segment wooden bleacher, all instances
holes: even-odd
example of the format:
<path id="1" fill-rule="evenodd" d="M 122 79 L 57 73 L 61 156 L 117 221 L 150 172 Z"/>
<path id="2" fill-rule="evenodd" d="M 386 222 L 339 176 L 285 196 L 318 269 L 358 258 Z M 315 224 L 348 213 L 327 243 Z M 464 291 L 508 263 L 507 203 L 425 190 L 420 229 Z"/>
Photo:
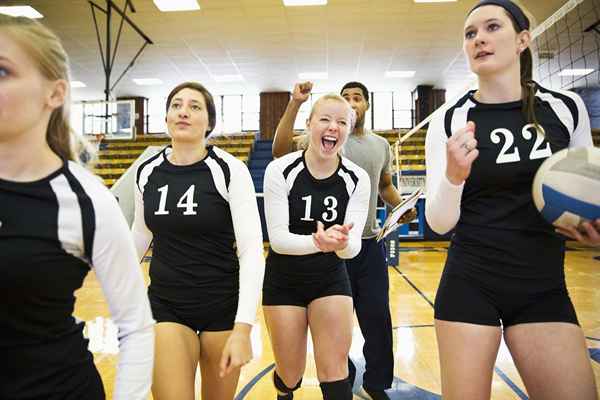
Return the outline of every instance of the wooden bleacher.
<path id="1" fill-rule="evenodd" d="M 401 171 L 409 171 L 425 173 L 425 142 L 426 130 L 420 130 L 414 134 L 401 145 L 400 152 L 400 167 Z M 399 131 L 397 130 L 389 131 L 375 131 L 374 133 L 386 138 L 392 147 L 398 140 L 399 136 Z M 400 131 L 403 135 L 408 132 L 408 129 L 402 129 Z"/>
<path id="2" fill-rule="evenodd" d="M 118 140 L 103 140 L 101 148 L 98 153 L 98 160 L 94 166 L 94 172 L 103 179 L 107 187 L 111 187 L 119 178 L 143 152 L 148 146 L 165 146 L 170 142 L 170 138 L 164 134 L 158 135 L 144 135 L 139 137 L 135 140 L 128 141 Z M 250 133 L 246 134 L 240 134 L 210 137 L 208 142 L 217 146 L 233 155 L 242 161 L 247 162 L 255 139 L 255 133 Z"/>

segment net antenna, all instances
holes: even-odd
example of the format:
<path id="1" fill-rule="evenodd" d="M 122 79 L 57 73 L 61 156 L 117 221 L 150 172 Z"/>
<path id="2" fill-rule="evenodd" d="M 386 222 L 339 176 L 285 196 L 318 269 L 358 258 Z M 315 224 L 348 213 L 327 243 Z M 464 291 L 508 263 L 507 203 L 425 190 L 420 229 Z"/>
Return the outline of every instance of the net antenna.
<path id="1" fill-rule="evenodd" d="M 401 176 L 400 153 L 402 144 L 412 136 L 424 127 L 435 117 L 440 113 L 445 112 L 448 106 L 452 104 L 460 98 L 465 92 L 476 84 L 478 79 L 474 78 L 452 98 L 446 102 L 426 118 L 405 134 L 399 133 L 399 138 L 394 144 L 394 153 L 397 182 L 400 182 Z M 576 8 L 582 3 L 586 2 L 595 2 L 598 0 L 569 0 L 559 9 L 531 32 L 531 43 L 550 28 L 567 16 L 567 14 Z M 600 19 L 588 28 L 582 31 L 586 32 L 594 30 L 595 32 L 600 34 Z M 593 3 L 591 8 L 594 9 Z"/>
<path id="2" fill-rule="evenodd" d="M 105 132 L 109 132 L 109 121 L 111 117 L 108 103 L 111 99 L 111 93 L 122 79 L 133 66 L 148 44 L 154 44 L 152 40 L 127 16 L 127 11 L 136 12 L 132 0 L 125 0 L 124 9 L 122 10 L 111 0 L 106 0 L 106 7 L 104 8 L 90 0 L 89 1 L 94 22 L 104 73 L 105 71 L 105 89 L 104 89 L 106 105 L 106 125 Z M 121 35 L 125 21 L 145 41 L 131 61 L 111 87 L 111 77 L 120 42 Z M 104 13 L 106 17 L 106 33 L 104 47 L 101 38 L 96 11 Z M 111 32 L 113 17 L 113 13 L 120 15 L 121 19 L 115 44 L 112 47 L 112 37 Z"/>

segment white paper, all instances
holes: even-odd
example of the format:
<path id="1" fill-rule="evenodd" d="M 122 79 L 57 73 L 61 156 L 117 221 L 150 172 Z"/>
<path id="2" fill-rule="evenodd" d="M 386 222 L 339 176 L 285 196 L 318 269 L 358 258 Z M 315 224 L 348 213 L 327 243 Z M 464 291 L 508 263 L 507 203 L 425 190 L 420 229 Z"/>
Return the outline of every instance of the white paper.
<path id="1" fill-rule="evenodd" d="M 408 196 L 390 212 L 383 225 L 382 228 L 377 236 L 377 241 L 380 241 L 391 233 L 395 230 L 400 226 L 399 221 L 402 216 L 409 211 L 414 208 L 419 198 L 423 192 L 423 188 L 419 188 L 412 193 Z"/>

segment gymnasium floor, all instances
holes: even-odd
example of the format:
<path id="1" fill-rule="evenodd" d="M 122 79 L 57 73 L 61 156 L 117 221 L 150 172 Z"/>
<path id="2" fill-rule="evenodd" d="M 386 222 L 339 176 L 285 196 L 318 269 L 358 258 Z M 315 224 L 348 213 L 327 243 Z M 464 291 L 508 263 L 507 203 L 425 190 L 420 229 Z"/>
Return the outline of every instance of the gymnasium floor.
<path id="1" fill-rule="evenodd" d="M 433 324 L 433 302 L 446 254 L 447 242 L 418 242 L 403 244 L 399 267 L 389 268 L 391 309 L 394 330 L 395 370 L 395 386 L 388 392 L 393 400 L 405 399 L 416 400 L 440 399 L 440 377 L 437 349 Z M 597 382 L 600 382 L 600 289 L 600 249 L 590 250 L 569 242 L 566 260 L 566 274 L 568 287 L 587 341 Z M 117 357 L 114 353 L 117 347 L 115 327 L 105 319 L 109 314 L 98 283 L 92 272 L 87 278 L 82 289 L 77 292 L 76 316 L 88 322 L 90 345 L 110 399 L 114 380 Z M 253 329 L 254 360 L 242 370 L 236 399 L 261 400 L 275 399 L 275 392 L 270 382 L 270 372 L 274 366 L 268 339 L 262 316 L 259 311 L 260 324 Z M 492 400 L 514 399 L 528 399 L 522 382 L 507 350 L 503 344 L 498 356 L 493 382 Z M 314 363 L 309 343 L 309 355 L 303 386 L 295 395 L 296 400 L 321 399 Z M 355 327 L 351 356 L 359 368 L 359 378 L 364 364 L 362 353 L 362 339 L 357 323 Z M 146 280 L 148 275 L 148 263 L 146 259 L 142 266 Z M 355 388 L 361 383 L 358 378 Z"/>

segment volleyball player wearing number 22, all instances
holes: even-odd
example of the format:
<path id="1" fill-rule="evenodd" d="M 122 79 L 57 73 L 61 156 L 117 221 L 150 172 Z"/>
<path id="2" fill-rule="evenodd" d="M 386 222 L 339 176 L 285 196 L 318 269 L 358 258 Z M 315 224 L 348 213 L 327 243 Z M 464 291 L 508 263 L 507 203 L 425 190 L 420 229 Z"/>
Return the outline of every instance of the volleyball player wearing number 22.
<path id="1" fill-rule="evenodd" d="M 248 169 L 243 162 L 215 146 L 206 146 L 205 139 L 215 126 L 216 114 L 212 96 L 201 84 L 186 82 L 173 89 L 167 99 L 167 124 L 173 143 L 139 166 L 135 191 L 135 217 L 133 231 L 140 258 L 145 253 L 152 239 L 154 243 L 150 272 L 151 282 L 148 291 L 153 314 L 156 320 L 156 359 L 152 392 L 155 400 L 174 399 L 193 400 L 195 371 L 199 362 L 202 376 L 202 399 L 233 399 L 241 367 L 251 360 L 250 329 L 255 321 L 264 270 L 262 232 L 254 188 Z"/>
<path id="2" fill-rule="evenodd" d="M 352 294 L 344 259 L 355 257 L 361 250 L 361 236 L 367 216 L 370 192 L 370 181 L 366 171 L 338 154 L 349 134 L 353 114 L 349 103 L 339 95 L 330 94 L 322 97 L 315 103 L 307 121 L 309 143 L 306 151 L 293 152 L 270 163 L 266 169 L 264 181 L 266 219 L 271 248 L 268 258 L 263 289 L 263 305 L 276 363 L 273 379 L 280 399 L 292 399 L 294 390 L 299 388 L 305 365 L 307 332 L 309 325 L 314 345 L 317 373 L 324 399 L 329 400 L 343 400 L 352 398 L 347 359 L 352 336 Z"/>
<path id="3" fill-rule="evenodd" d="M 478 75 L 479 89 L 469 92 L 431 121 L 426 140 L 427 188 L 426 217 L 433 231 L 445 233 L 455 228 L 435 302 L 435 324 L 439 348 L 444 399 L 489 399 L 494 365 L 502 333 L 530 397 L 534 399 L 596 399 L 594 379 L 583 335 L 566 288 L 564 273 L 564 242 L 536 209 L 531 195 L 533 178 L 540 164 L 553 153 L 564 148 L 592 145 L 589 119 L 583 101 L 573 92 L 548 90 L 531 81 L 531 64 L 529 22 L 526 16 L 514 3 L 504 0 L 486 0 L 477 4 L 467 17 L 464 34 L 464 49 L 472 70 Z"/>

